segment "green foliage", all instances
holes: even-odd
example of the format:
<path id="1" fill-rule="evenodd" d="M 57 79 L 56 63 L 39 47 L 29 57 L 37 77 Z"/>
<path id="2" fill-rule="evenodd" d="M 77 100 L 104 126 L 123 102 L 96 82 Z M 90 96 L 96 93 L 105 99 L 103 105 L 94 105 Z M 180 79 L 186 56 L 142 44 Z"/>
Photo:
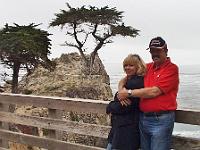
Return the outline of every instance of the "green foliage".
<path id="1" fill-rule="evenodd" d="M 47 37 L 52 34 L 50 34 L 46 31 L 39 29 L 35 28 L 39 26 L 32 23 L 32 24 L 25 26 L 21 26 L 17 24 L 14 24 L 14 26 L 8 26 L 8 24 L 4 25 L 6 26 L 0 30 L 0 61 L 8 66 L 13 69 L 12 88 L 12 93 L 16 93 L 17 92 L 18 82 L 18 78 L 19 70 L 23 67 L 27 69 L 27 70 L 29 74 L 31 69 L 32 69 L 39 64 L 41 64 L 45 67 L 47 68 L 51 68 L 53 64 L 47 57 L 50 53 L 49 49 L 51 45 L 50 41 L 52 41 Z"/>
<path id="2" fill-rule="evenodd" d="M 138 34 L 139 30 L 135 29 L 130 26 L 125 27 L 123 24 L 121 25 L 116 26 L 112 25 L 111 27 L 112 33 L 113 36 L 118 35 L 120 35 L 126 37 L 124 36 L 136 37 Z"/>
<path id="3" fill-rule="evenodd" d="M 20 26 L 16 23 L 15 26 L 9 26 L 6 24 L 4 28 L 0 30 L 0 58 L 2 62 L 12 67 L 14 62 L 18 62 L 22 65 L 27 65 L 31 67 L 41 62 L 48 61 L 47 57 L 50 53 L 49 49 L 51 45 L 50 41 L 51 41 L 48 37 L 50 34 L 48 32 L 35 28 L 39 25 L 31 24 L 27 26 Z"/>
<path id="4" fill-rule="evenodd" d="M 123 12 L 122 11 L 118 11 L 114 6 L 114 8 L 110 8 L 107 6 L 100 8 L 95 7 L 93 6 L 89 6 L 87 7 L 83 6 L 79 8 L 75 8 L 71 7 L 67 2 L 67 5 L 69 9 L 67 10 L 63 10 L 62 9 L 60 13 L 55 14 L 56 18 L 51 21 L 53 22 L 50 22 L 50 27 L 59 26 L 63 29 L 65 26 L 67 30 L 67 31 L 66 35 L 74 38 L 74 42 L 68 41 L 64 42 L 67 46 L 74 47 L 78 49 L 82 57 L 85 61 L 87 65 L 89 64 L 91 69 L 94 62 L 94 60 L 98 50 L 102 48 L 105 44 L 114 42 L 110 39 L 117 35 L 133 37 L 137 37 L 139 30 L 133 28 L 133 27 L 129 26 L 125 26 L 123 20 L 122 22 L 123 15 L 122 17 Z M 89 60 L 88 59 L 85 54 L 86 49 L 88 49 L 87 47 L 83 47 L 87 44 L 85 44 L 88 40 L 89 38 L 91 43 L 91 39 L 94 39 L 95 43 L 93 48 L 89 48 L 91 49 L 92 49 Z"/>
<path id="5" fill-rule="evenodd" d="M 116 8 L 110 8 L 107 6 L 100 8 L 100 9 L 96 7 L 90 6 L 87 9 L 84 5 L 80 8 L 73 8 L 68 4 L 69 11 L 63 10 L 61 10 L 61 13 L 57 13 L 56 15 L 56 19 L 53 20 L 50 24 L 50 26 L 63 26 L 67 23 L 72 23 L 81 24 L 85 22 L 96 24 L 116 24 L 119 22 L 121 22 L 123 12 L 117 11 Z"/>

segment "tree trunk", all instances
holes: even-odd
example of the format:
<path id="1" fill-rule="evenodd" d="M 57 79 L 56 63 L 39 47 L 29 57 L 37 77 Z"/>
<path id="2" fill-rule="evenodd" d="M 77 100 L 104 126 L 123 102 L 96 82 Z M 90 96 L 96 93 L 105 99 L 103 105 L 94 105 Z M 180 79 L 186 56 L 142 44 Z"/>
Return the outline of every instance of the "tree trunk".
<path id="1" fill-rule="evenodd" d="M 13 67 L 13 71 L 12 86 L 12 91 L 10 92 L 14 93 L 17 93 L 18 91 L 18 79 L 19 75 L 20 63 L 18 62 L 14 62 Z"/>
<path id="2" fill-rule="evenodd" d="M 18 93 L 18 81 L 19 73 L 20 65 L 22 65 L 18 62 L 14 62 L 13 67 L 13 71 L 12 86 L 12 93 Z M 16 124 L 18 125 L 13 125 L 15 126 L 23 133 L 27 134 L 31 134 L 35 133 L 33 134 L 38 135 L 37 132 L 38 134 L 37 128 L 31 127 L 24 125 Z M 10 104 L 9 109 L 9 111 L 13 113 L 15 110 L 16 109 L 16 105 L 12 104 Z"/>
<path id="3" fill-rule="evenodd" d="M 89 69 L 89 74 L 92 74 L 93 65 L 94 63 L 97 52 L 98 51 L 93 51 L 90 55 L 90 62 L 89 66 L 90 64 Z"/>
<path id="4" fill-rule="evenodd" d="M 100 43 L 98 43 L 94 50 L 90 55 L 90 65 L 89 69 L 90 67 L 89 71 L 90 69 L 89 74 L 92 74 L 93 65 L 95 60 L 95 58 L 97 54 L 97 52 L 103 45 L 104 44 L 103 41 L 100 41 Z"/>
<path id="5" fill-rule="evenodd" d="M 87 67 L 89 64 L 88 59 L 86 57 L 82 50 L 83 49 L 79 49 L 79 52 L 84 61 Z"/>

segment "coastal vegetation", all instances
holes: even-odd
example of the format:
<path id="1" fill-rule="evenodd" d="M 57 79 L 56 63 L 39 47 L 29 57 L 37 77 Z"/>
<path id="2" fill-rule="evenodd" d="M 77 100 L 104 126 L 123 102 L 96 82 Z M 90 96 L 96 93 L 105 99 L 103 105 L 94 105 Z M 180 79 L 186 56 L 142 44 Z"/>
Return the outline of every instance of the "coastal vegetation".
<path id="1" fill-rule="evenodd" d="M 6 23 L 5 27 L 0 30 L 0 61 L 8 67 L 12 69 L 13 73 L 12 80 L 12 93 L 17 93 L 18 83 L 19 72 L 20 68 L 25 68 L 29 74 L 30 74 L 32 70 L 40 64 L 46 68 L 52 68 L 52 62 L 48 59 L 48 55 L 50 54 L 51 43 L 50 42 L 51 40 L 47 37 L 52 34 L 50 34 L 46 31 L 36 28 L 40 25 L 32 24 L 34 23 L 27 25 L 22 25 L 14 24 L 14 26 L 10 26 Z"/>
<path id="2" fill-rule="evenodd" d="M 122 19 L 124 17 L 122 16 L 123 12 L 119 11 L 115 8 L 110 8 L 107 6 L 100 8 L 94 6 L 90 6 L 86 7 L 84 6 L 77 8 L 71 7 L 67 2 L 68 10 L 63 10 L 59 13 L 55 14 L 56 18 L 51 21 L 50 27 L 60 26 L 62 29 L 66 27 L 66 31 L 67 39 L 64 45 L 76 48 L 79 52 L 89 70 L 88 69 L 88 74 L 91 74 L 91 72 L 97 52 L 105 45 L 113 42 L 112 37 L 119 35 L 125 37 L 127 36 L 132 37 L 136 37 L 140 31 L 130 26 L 127 26 L 126 27 Z M 94 47 L 90 48 L 86 47 L 88 40 L 91 44 L 91 41 L 94 41 Z M 89 48 L 91 51 L 89 59 L 86 56 L 86 52 Z M 74 38 L 74 41 L 70 40 Z"/>

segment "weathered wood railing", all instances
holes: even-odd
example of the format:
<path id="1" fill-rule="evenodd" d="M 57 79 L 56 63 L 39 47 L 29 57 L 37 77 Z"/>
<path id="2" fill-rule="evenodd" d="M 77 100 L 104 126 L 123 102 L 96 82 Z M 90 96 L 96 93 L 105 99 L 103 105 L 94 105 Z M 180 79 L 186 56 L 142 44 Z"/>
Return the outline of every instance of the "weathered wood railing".
<path id="1" fill-rule="evenodd" d="M 33 96 L 13 94 L 8 94 L 4 93 L 0 95 L 0 120 L 1 124 L 0 133 L 0 150 L 4 150 L 8 149 L 8 141 L 20 143 L 39 147 L 51 150 L 96 150 L 105 149 L 98 147 L 90 146 L 62 141 L 59 136 L 62 132 L 60 131 L 65 131 L 70 133 L 74 133 L 102 138 L 102 139 L 106 139 L 110 128 L 109 126 L 98 125 L 94 124 L 83 123 L 72 121 L 65 121 L 61 119 L 61 110 L 78 112 L 85 113 L 90 113 L 105 114 L 105 109 L 109 101 L 99 101 L 83 99 L 78 99 L 55 97 Z M 39 107 L 48 108 L 49 113 L 48 117 L 40 117 L 24 115 L 13 113 L 7 111 L 10 104 L 13 104 L 19 106 L 32 106 Z M 25 134 L 8 130 L 8 123 L 20 124 L 30 126 L 47 129 L 51 133 L 49 137 L 40 137 L 38 136 Z M 174 149 L 182 150 L 187 149 L 187 150 L 194 149 L 200 149 L 200 139 L 181 137 L 174 134 L 173 145 Z M 200 125 L 200 111 L 178 110 L 176 112 L 176 122 L 196 125 Z"/>

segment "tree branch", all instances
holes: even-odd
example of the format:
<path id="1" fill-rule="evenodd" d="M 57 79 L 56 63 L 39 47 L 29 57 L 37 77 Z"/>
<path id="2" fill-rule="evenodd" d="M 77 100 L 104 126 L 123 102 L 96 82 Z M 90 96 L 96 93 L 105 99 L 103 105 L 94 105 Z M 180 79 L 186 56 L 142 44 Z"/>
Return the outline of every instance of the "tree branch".
<path id="1" fill-rule="evenodd" d="M 82 50 L 84 43 L 81 43 L 78 39 L 77 33 L 76 30 L 77 24 L 76 23 L 72 24 L 74 25 L 73 28 L 74 33 L 74 37 L 78 45 L 77 44 L 78 51 L 79 49 L 80 54 L 84 60 L 87 65 L 87 59 L 84 53 L 83 52 L 83 48 Z"/>
<path id="2" fill-rule="evenodd" d="M 102 41 L 102 38 L 96 35 L 98 24 L 95 24 L 94 27 L 94 29 L 92 33 L 93 37 L 99 41 Z"/>
<path id="3" fill-rule="evenodd" d="M 74 25 L 73 28 L 74 34 L 73 32 L 74 36 L 74 37 L 77 43 L 79 48 L 81 49 L 83 46 L 83 45 L 78 39 L 77 33 L 76 30 L 77 24 L 76 23 L 72 24 Z"/>
<path id="4" fill-rule="evenodd" d="M 71 47 L 75 47 L 75 48 L 79 49 L 79 46 L 72 43 L 65 42 L 66 45 Z"/>

